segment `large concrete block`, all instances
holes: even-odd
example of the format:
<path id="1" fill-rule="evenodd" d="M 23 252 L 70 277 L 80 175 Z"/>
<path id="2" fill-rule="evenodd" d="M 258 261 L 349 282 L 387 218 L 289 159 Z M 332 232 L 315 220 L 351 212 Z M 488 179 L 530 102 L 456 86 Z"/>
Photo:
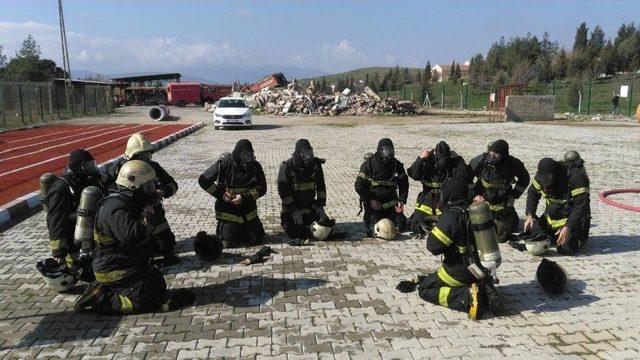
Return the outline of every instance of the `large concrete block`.
<path id="1" fill-rule="evenodd" d="M 505 108 L 505 120 L 508 121 L 522 122 L 527 121 L 537 121 L 552 120 L 554 119 L 555 97 L 551 95 L 518 95 L 514 96 L 507 96 Z"/>

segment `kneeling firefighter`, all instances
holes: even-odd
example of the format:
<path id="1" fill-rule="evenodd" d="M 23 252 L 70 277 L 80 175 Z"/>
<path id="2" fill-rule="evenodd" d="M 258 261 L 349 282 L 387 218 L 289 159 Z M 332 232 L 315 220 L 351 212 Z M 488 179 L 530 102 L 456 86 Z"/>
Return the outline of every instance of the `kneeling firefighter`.
<path id="1" fill-rule="evenodd" d="M 305 240 L 311 238 L 324 241 L 329 235 L 335 221 L 329 219 L 324 209 L 326 205 L 326 187 L 322 165 L 325 161 L 314 156 L 313 149 L 307 139 L 301 139 L 296 142 L 294 151 L 291 158 L 281 164 L 277 181 L 278 193 L 282 202 L 281 223 L 289 238 Z"/>
<path id="2" fill-rule="evenodd" d="M 160 225 L 163 217 L 154 211 L 154 205 L 157 200 L 156 177 L 155 172 L 151 166 L 141 160 L 131 160 L 123 165 L 116 180 L 116 187 L 99 205 L 96 216 L 94 233 L 95 247 L 93 265 L 96 282 L 91 284 L 74 305 L 76 311 L 88 310 L 99 313 L 114 314 L 124 314 L 139 313 L 163 310 L 163 306 L 169 306 L 165 281 L 162 274 L 155 268 L 150 265 L 150 261 L 158 245 L 153 235 L 156 227 Z"/>
<path id="3" fill-rule="evenodd" d="M 402 163 L 395 158 L 393 142 L 387 138 L 383 138 L 378 143 L 376 154 L 366 158 L 355 181 L 355 189 L 360 197 L 361 204 L 364 208 L 364 222 L 368 236 L 373 236 L 376 224 L 383 219 L 389 219 L 401 233 L 406 226 L 406 218 L 403 213 L 404 207 L 408 197 L 408 178 Z M 386 224 L 381 224 L 380 228 L 387 228 Z"/>
<path id="4" fill-rule="evenodd" d="M 537 172 L 528 191 L 526 211 L 527 215 L 524 226 L 525 233 L 534 229 L 533 233 L 541 233 L 545 236 L 541 241 L 549 241 L 552 245 L 556 245 L 559 253 L 565 255 L 573 254 L 588 241 L 591 215 L 590 208 L 590 181 L 579 154 L 573 150 L 565 154 L 565 161 L 561 162 L 548 158 L 540 159 Z M 540 217 L 534 230 L 537 207 L 541 198 L 544 198 L 546 206 L 544 213 Z"/>
<path id="5" fill-rule="evenodd" d="M 521 197 L 529 184 L 530 176 L 523 163 L 517 158 L 509 154 L 509 144 L 504 140 L 496 140 L 489 145 L 487 152 L 476 157 L 468 163 L 477 178 L 474 201 L 485 201 L 489 204 L 496 227 L 498 241 L 502 243 L 514 239 L 513 233 L 517 232 L 519 224 L 519 218 L 514 206 L 514 202 Z"/>
<path id="6" fill-rule="evenodd" d="M 435 255 L 444 255 L 442 266 L 435 272 L 426 276 L 420 276 L 417 280 L 400 282 L 397 289 L 403 292 L 411 292 L 418 286 L 419 296 L 429 302 L 467 313 L 473 319 L 479 319 L 487 309 L 496 314 L 502 309 L 502 302 L 493 285 L 495 277 L 495 269 L 500 265 L 501 259 L 494 227 L 488 205 L 484 202 L 471 205 L 468 180 L 455 176 L 442 184 L 442 198 L 444 209 L 436 225 L 429 234 L 427 240 L 427 249 Z"/>
<path id="7" fill-rule="evenodd" d="M 83 242 L 79 230 L 87 226 L 86 218 L 92 210 L 91 205 L 104 195 L 104 186 L 101 180 L 101 175 L 93 157 L 88 151 L 79 148 L 70 154 L 68 165 L 62 175 L 56 176 L 50 173 L 43 174 L 40 179 L 41 196 L 46 214 L 46 219 L 53 261 L 44 260 L 38 263 L 37 267 L 47 283 L 58 291 L 65 291 L 74 286 L 79 275 L 80 279 L 86 281 L 92 281 L 91 261 L 88 255 L 91 249 L 91 241 Z"/>
<path id="8" fill-rule="evenodd" d="M 256 159 L 252 145 L 249 140 L 243 139 L 238 141 L 231 154 L 225 153 L 211 166 L 201 174 L 198 181 L 201 188 L 216 198 L 215 208 L 217 223 L 217 236 L 221 238 L 225 248 L 258 244 L 263 242 L 265 233 L 262 223 L 259 219 L 256 201 L 266 193 L 267 186 L 264 172 L 261 165 Z"/>
<path id="9" fill-rule="evenodd" d="M 434 227 L 441 212 L 442 206 L 440 197 L 442 184 L 445 181 L 461 172 L 468 173 L 468 166 L 462 157 L 450 149 L 449 145 L 444 141 L 440 141 L 433 150 L 424 150 L 407 171 L 409 177 L 421 183 L 423 188 L 417 197 L 415 211 L 408 221 L 409 227 L 413 232 L 415 236 L 421 237 L 425 235 Z"/>
<path id="10" fill-rule="evenodd" d="M 135 133 L 128 139 L 123 159 L 115 163 L 108 167 L 107 173 L 111 183 L 115 182 L 118 174 L 123 165 L 132 160 L 138 160 L 143 161 L 152 167 L 156 174 L 156 188 L 158 193 L 157 202 L 153 205 L 155 213 L 162 218 L 161 224 L 157 227 L 153 236 L 158 243 L 158 254 L 163 257 L 162 266 L 168 266 L 179 262 L 179 259 L 174 250 L 176 243 L 175 237 L 166 218 L 165 212 L 162 200 L 172 197 L 178 191 L 178 185 L 174 178 L 157 162 L 152 160 L 154 149 L 149 140 L 142 133 Z"/>

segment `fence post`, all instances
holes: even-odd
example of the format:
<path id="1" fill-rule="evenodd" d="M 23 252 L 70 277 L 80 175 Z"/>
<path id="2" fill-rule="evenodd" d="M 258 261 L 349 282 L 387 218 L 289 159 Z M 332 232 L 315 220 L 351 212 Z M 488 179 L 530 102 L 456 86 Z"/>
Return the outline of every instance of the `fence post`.
<path id="1" fill-rule="evenodd" d="M 40 86 L 39 85 L 38 90 L 40 103 L 40 107 L 41 121 L 44 122 L 44 110 L 42 92 L 42 87 Z"/>
<path id="2" fill-rule="evenodd" d="M 634 80 L 636 79 L 633 79 L 630 86 L 629 93 L 629 100 L 628 113 L 628 117 L 631 117 L 632 106 L 633 102 L 633 94 Z"/>
<path id="3" fill-rule="evenodd" d="M 97 92 L 97 88 L 94 88 L 94 103 L 96 112 L 96 116 L 98 113 L 98 109 Z"/>
<path id="4" fill-rule="evenodd" d="M 0 115 L 2 119 L 2 127 L 6 127 L 7 126 L 6 113 L 5 100 L 4 102 L 3 90 L 4 88 L 1 83 L 0 86 Z"/>
<path id="5" fill-rule="evenodd" d="M 21 119 L 23 126 L 24 124 L 24 109 L 23 102 L 22 89 L 22 85 L 19 84 L 18 87 L 19 98 L 20 106 Z"/>
<path id="6" fill-rule="evenodd" d="M 588 95 L 587 106 L 587 115 L 590 115 L 590 105 L 591 101 L 592 87 L 592 80 L 590 80 L 589 83 Z"/>
<path id="7" fill-rule="evenodd" d="M 465 87 L 465 91 L 464 95 L 465 99 L 464 106 L 465 110 L 468 110 L 468 83 L 466 83 Z"/>
<path id="8" fill-rule="evenodd" d="M 441 108 L 444 109 L 445 103 L 445 89 L 444 82 L 442 82 L 441 85 Z"/>

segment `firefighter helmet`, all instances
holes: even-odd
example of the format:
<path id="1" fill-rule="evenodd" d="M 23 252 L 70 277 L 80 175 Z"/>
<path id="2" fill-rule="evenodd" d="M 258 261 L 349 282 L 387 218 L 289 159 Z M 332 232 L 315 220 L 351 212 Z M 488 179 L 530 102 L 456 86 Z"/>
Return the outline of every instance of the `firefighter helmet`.
<path id="1" fill-rule="evenodd" d="M 143 184 L 152 181 L 156 178 L 155 170 L 150 165 L 143 161 L 139 160 L 132 160 L 125 163 L 120 170 L 116 180 L 116 184 L 131 190 L 134 190 Z"/>
<path id="2" fill-rule="evenodd" d="M 386 240 L 395 240 L 397 236 L 397 232 L 395 224 L 391 220 L 384 218 L 377 222 L 374 226 L 374 234 L 376 238 L 380 238 Z"/>
<path id="3" fill-rule="evenodd" d="M 153 151 L 153 146 L 149 141 L 144 135 L 140 133 L 133 134 L 128 140 L 125 151 L 124 157 L 128 160 L 132 159 L 134 155 L 142 153 L 151 152 Z"/>
<path id="4" fill-rule="evenodd" d="M 49 287 L 58 292 L 64 292 L 69 290 L 74 287 L 78 280 L 78 273 L 71 269 L 65 264 L 59 264 L 54 258 L 47 258 L 36 263 L 36 268 L 43 278 L 45 282 Z"/>

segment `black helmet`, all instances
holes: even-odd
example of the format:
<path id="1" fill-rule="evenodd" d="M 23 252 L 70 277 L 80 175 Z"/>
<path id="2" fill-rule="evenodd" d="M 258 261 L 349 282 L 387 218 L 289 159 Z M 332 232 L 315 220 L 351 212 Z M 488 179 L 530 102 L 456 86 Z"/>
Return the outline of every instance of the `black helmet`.
<path id="1" fill-rule="evenodd" d="M 212 235 L 208 235 L 205 231 L 199 231 L 196 236 L 193 244 L 196 255 L 201 259 L 207 261 L 214 261 L 219 258 L 222 252 L 223 248 L 223 244 L 221 240 L 216 236 Z"/>
<path id="2" fill-rule="evenodd" d="M 545 291 L 550 294 L 555 295 L 563 293 L 567 288 L 569 280 L 569 276 L 564 268 L 555 262 L 545 258 L 541 262 L 537 269 L 536 276 L 537 279 Z"/>
<path id="3" fill-rule="evenodd" d="M 582 166 L 584 162 L 580 155 L 577 151 L 573 150 L 569 150 L 571 151 L 567 151 L 564 155 L 564 162 L 573 167 L 580 167 Z"/>

